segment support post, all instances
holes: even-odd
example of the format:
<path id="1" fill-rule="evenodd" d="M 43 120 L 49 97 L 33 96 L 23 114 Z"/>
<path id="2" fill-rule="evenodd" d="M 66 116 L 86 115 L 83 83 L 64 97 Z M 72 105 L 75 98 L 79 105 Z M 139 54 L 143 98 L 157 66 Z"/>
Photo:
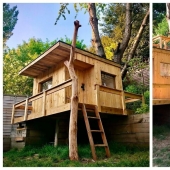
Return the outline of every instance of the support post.
<path id="1" fill-rule="evenodd" d="M 26 99 L 25 108 L 24 117 L 24 121 L 28 120 L 27 119 L 28 106 L 28 98 Z"/>
<path id="2" fill-rule="evenodd" d="M 127 114 L 125 112 L 126 108 L 125 97 L 124 91 L 122 91 L 121 94 L 122 98 L 122 102 L 123 114 Z"/>
<path id="3" fill-rule="evenodd" d="M 58 140 L 59 126 L 59 120 L 57 118 L 56 122 L 55 131 L 55 135 L 54 146 L 56 147 L 58 144 Z"/>
<path id="4" fill-rule="evenodd" d="M 160 47 L 162 50 L 162 38 L 160 36 Z"/>
<path id="5" fill-rule="evenodd" d="M 145 99 L 143 94 L 142 97 L 142 104 L 145 104 Z"/>

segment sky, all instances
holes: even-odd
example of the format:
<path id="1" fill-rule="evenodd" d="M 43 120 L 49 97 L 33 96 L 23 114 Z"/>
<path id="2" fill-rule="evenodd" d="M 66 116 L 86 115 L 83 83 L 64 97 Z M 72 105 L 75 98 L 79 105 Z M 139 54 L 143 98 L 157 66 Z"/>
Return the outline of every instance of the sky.
<path id="1" fill-rule="evenodd" d="M 58 15 L 59 7 L 60 9 L 60 4 L 58 3 L 9 3 L 10 7 L 17 6 L 17 8 L 19 12 L 18 16 L 18 20 L 13 31 L 13 34 L 7 42 L 7 46 L 11 49 L 11 48 L 15 48 L 24 41 L 26 41 L 26 42 L 31 38 L 36 37 L 34 38 L 39 38 L 43 41 L 46 41 L 47 38 L 50 42 L 56 39 L 64 38 L 66 36 L 72 40 L 74 28 L 74 24 L 73 24 L 75 20 L 78 20 L 82 26 L 82 27 L 79 28 L 78 33 L 78 39 L 80 40 L 84 40 L 83 43 L 87 45 L 88 48 L 92 42 L 90 42 L 91 38 L 91 28 L 89 22 L 89 18 L 88 13 L 84 14 L 84 11 L 80 11 L 78 14 L 76 19 L 75 18 L 76 13 L 73 6 L 73 3 L 69 5 L 70 14 L 66 14 L 66 21 L 62 16 L 60 19 L 57 24 L 58 25 L 54 25 L 55 22 Z"/>

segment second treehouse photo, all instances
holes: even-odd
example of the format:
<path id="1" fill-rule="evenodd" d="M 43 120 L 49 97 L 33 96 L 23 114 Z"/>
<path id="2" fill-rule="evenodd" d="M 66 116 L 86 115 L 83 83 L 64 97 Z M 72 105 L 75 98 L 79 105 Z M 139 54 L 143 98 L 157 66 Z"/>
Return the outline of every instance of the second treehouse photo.
<path id="1" fill-rule="evenodd" d="M 170 41 L 170 37 L 162 36 L 157 36 L 153 38 L 153 105 L 159 105 L 170 104 L 170 49 L 169 45 Z"/>
<path id="2" fill-rule="evenodd" d="M 153 146 L 153 167 L 169 167 L 170 165 L 169 159 L 170 137 L 170 3 L 158 3 L 160 4 L 155 3 L 153 6 L 154 24 L 153 35 L 153 49 L 152 47 L 153 52 L 152 56 L 153 68 L 153 101 L 153 142 L 152 140 Z"/>

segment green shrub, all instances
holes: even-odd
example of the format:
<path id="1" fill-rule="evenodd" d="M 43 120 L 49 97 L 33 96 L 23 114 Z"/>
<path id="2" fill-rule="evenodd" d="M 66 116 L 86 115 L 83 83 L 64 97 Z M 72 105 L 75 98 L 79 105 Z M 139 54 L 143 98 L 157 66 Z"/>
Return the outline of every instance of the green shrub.
<path id="1" fill-rule="evenodd" d="M 146 104 L 141 104 L 141 107 L 136 109 L 136 113 L 135 111 L 136 114 L 140 114 L 149 112 L 149 106 Z"/>
<path id="2" fill-rule="evenodd" d="M 132 93 L 139 94 L 143 94 L 143 90 L 145 90 L 144 94 L 145 104 L 142 104 L 142 101 L 138 101 L 131 103 L 127 103 L 127 109 L 129 109 L 133 111 L 137 114 L 140 114 L 144 113 L 149 112 L 149 103 L 150 97 L 149 99 L 150 95 L 149 90 L 145 89 L 144 89 L 142 85 L 132 84 L 128 85 L 125 89 L 125 91 Z"/>

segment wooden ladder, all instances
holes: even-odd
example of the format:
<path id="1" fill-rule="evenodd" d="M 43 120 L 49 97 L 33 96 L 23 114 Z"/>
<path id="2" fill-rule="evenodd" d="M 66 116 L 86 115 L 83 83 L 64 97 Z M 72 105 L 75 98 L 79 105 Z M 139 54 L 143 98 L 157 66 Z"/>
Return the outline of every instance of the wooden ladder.
<path id="1" fill-rule="evenodd" d="M 82 110 L 85 122 L 88 135 L 89 140 L 92 153 L 92 156 L 94 160 L 97 160 L 96 151 L 95 152 L 95 147 L 105 147 L 106 156 L 109 157 L 110 157 L 110 152 L 109 148 L 105 134 L 101 119 L 98 111 L 98 107 L 95 105 L 88 105 L 87 104 L 85 108 L 85 104 L 82 104 Z M 101 135 L 101 136 L 103 143 L 101 144 L 94 144 L 93 136 L 92 133 L 100 133 Z M 99 122 L 98 123 L 99 130 L 91 130 L 90 126 L 89 119 L 95 119 Z M 90 110 L 92 107 L 95 113 L 96 117 L 88 116 L 87 113 L 86 108 L 87 106 L 87 110 L 89 106 L 90 106 Z"/>

